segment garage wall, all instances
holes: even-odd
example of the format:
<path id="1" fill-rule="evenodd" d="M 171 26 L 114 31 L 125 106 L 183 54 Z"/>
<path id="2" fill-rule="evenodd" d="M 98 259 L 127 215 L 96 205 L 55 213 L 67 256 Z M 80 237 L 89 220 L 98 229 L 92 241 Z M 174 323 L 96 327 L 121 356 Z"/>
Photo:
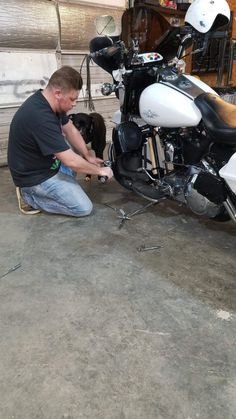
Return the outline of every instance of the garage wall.
<path id="1" fill-rule="evenodd" d="M 0 2 L 0 98 L 0 166 L 5 165 L 7 161 L 7 145 L 10 121 L 21 103 L 34 91 L 45 86 L 50 75 L 54 70 L 62 65 L 70 65 L 80 70 L 83 59 L 88 52 L 89 41 L 96 35 L 95 20 L 97 16 L 106 15 L 112 15 L 115 19 L 117 27 L 115 35 L 120 33 L 120 19 L 124 9 L 124 0 L 120 0 L 120 6 L 113 7 L 113 1 L 100 0 L 99 4 L 91 2 L 80 1 L 26 0 L 8 0 L 8 2 Z M 118 102 L 114 95 L 104 98 L 100 92 L 100 87 L 103 82 L 112 80 L 110 75 L 92 63 L 91 72 L 92 91 L 94 99 L 95 111 L 100 113 L 104 116 L 107 127 L 107 141 L 109 141 L 112 127 L 111 116 L 118 107 Z M 74 111 L 90 112 L 85 106 L 82 94 Z M 85 67 L 81 70 L 83 78 L 86 83 L 86 72 Z"/>
<path id="2" fill-rule="evenodd" d="M 11 49 L 15 48 L 26 49 L 42 49 L 55 50 L 58 42 L 58 29 L 57 14 L 55 5 L 52 1 L 39 0 L 35 1 L 31 0 L 9 0 L 0 2 L 0 48 L 6 48 Z"/>

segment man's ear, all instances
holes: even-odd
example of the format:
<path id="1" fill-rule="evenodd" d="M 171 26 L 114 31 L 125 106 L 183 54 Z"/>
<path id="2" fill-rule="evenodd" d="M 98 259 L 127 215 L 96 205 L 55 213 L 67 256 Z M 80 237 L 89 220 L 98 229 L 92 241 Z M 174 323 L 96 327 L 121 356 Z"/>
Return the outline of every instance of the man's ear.
<path id="1" fill-rule="evenodd" d="M 56 99 L 60 99 L 62 95 L 62 91 L 60 89 L 56 88 L 54 91 L 54 95 Z"/>

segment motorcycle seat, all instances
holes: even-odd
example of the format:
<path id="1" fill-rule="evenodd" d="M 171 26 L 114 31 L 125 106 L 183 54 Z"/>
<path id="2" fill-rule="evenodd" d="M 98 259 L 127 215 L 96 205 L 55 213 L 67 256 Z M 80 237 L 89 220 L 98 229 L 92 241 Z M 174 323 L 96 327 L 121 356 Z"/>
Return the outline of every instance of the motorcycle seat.
<path id="1" fill-rule="evenodd" d="M 225 101 L 216 94 L 208 93 L 203 93 L 194 100 L 195 105 L 200 109 L 202 115 L 202 119 L 207 130 L 213 142 L 235 146 L 236 144 L 236 106 Z"/>

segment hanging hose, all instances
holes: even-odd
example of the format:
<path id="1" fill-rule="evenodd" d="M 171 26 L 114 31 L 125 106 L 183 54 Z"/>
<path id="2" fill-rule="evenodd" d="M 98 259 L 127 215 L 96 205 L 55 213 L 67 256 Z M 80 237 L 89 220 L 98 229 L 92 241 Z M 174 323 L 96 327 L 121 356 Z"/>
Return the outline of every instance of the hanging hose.
<path id="1" fill-rule="evenodd" d="M 85 105 L 91 112 L 95 110 L 95 107 L 92 99 L 91 88 L 91 83 L 90 64 L 91 58 L 88 54 L 85 58 L 86 60 L 86 79 L 87 77 L 86 84 L 86 90 L 84 99 L 85 103 Z M 82 62 L 81 66 L 81 68 L 83 64 Z M 84 63 L 84 60 L 83 61 Z"/>

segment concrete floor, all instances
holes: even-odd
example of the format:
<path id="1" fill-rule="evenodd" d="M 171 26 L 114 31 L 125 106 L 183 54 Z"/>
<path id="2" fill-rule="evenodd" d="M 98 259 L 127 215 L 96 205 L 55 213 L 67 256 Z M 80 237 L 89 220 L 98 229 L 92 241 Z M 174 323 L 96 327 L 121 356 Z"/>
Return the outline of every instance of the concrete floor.
<path id="1" fill-rule="evenodd" d="M 7 168 L 0 168 L 0 419 L 227 419 L 236 418 L 236 279 L 235 271 L 236 227 L 232 222 L 218 223 L 202 219 L 174 203 L 162 203 L 127 221 L 120 230 L 116 212 L 103 204 L 107 203 L 130 212 L 139 208 L 147 202 L 122 188 L 114 181 L 102 186 L 94 177 L 90 184 L 82 183 L 95 204 L 94 215 L 81 219 L 42 214 L 31 216 L 22 215 L 17 208 L 15 191 Z M 141 246 L 163 245 L 160 250 L 140 252 L 136 249 Z"/>

